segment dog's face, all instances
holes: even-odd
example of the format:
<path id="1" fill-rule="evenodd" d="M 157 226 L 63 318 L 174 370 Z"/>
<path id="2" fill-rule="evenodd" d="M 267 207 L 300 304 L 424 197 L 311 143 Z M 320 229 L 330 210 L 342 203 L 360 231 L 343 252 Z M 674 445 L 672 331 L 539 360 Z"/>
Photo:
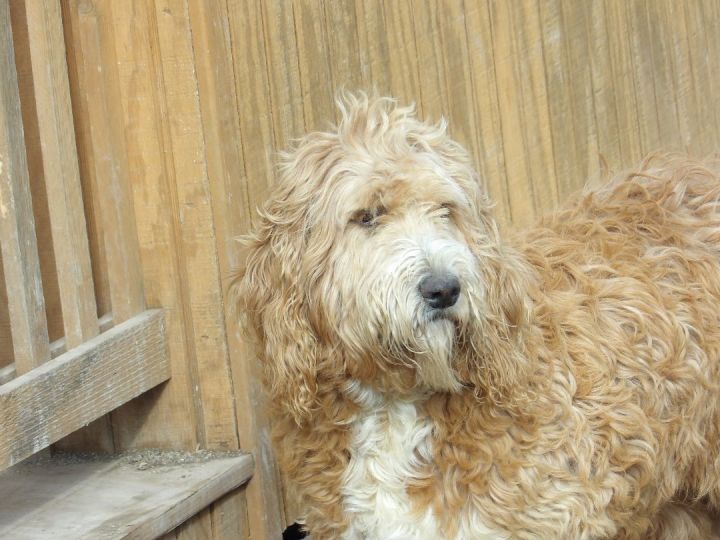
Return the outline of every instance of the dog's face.
<path id="1" fill-rule="evenodd" d="M 337 163 L 337 173 L 331 172 L 325 200 L 318 200 L 311 212 L 316 221 L 309 231 L 308 247 L 321 246 L 331 238 L 316 286 L 309 293 L 347 354 L 349 371 L 355 377 L 371 382 L 385 371 L 416 379 L 410 382 L 435 390 L 457 390 L 461 388 L 452 365 L 461 333 L 467 330 L 482 302 L 483 288 L 477 256 L 472 252 L 470 235 L 483 229 L 477 219 L 476 202 L 447 170 L 439 156 L 430 149 L 415 147 L 402 138 L 394 148 L 379 148 L 374 156 L 365 148 L 339 150 L 345 154 Z"/>
<path id="2" fill-rule="evenodd" d="M 448 138 L 443 125 L 428 125 L 416 120 L 411 109 L 399 108 L 391 101 L 349 98 L 341 105 L 343 119 L 336 132 L 310 134 L 284 159 L 281 181 L 261 215 L 261 225 L 250 239 L 247 267 L 239 282 L 238 295 L 263 345 L 271 389 L 280 396 L 295 391 L 289 407 L 294 414 L 306 409 L 323 386 L 350 376 L 383 391 L 460 391 L 466 384 L 476 384 L 480 369 L 488 372 L 484 380 L 497 388 L 498 367 L 481 360 L 504 346 L 491 341 L 509 341 L 509 335 L 523 323 L 525 306 L 509 276 L 495 226 L 486 200 L 464 150 Z M 498 297 L 498 290 L 504 286 L 504 298 Z M 512 374 L 517 367 L 501 368 Z"/>

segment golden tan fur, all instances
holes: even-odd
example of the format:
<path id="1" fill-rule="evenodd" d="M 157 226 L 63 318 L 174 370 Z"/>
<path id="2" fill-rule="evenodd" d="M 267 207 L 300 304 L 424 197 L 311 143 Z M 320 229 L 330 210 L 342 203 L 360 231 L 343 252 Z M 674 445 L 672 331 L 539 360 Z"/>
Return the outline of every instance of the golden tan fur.
<path id="1" fill-rule="evenodd" d="M 598 189 L 587 190 L 533 228 L 502 239 L 465 152 L 446 136 L 444 126 L 428 126 L 390 100 L 348 96 L 341 104 L 343 120 L 334 132 L 308 134 L 283 160 L 279 184 L 262 211 L 258 228 L 248 239 L 248 258 L 234 288 L 240 308 L 258 339 L 276 424 L 275 437 L 281 464 L 305 506 L 307 525 L 315 538 L 362 537 L 362 527 L 373 520 L 346 511 L 352 495 L 347 472 L 360 460 L 351 438 L 361 419 L 378 417 L 378 429 L 392 429 L 379 413 L 383 404 L 412 404 L 433 428 L 417 450 L 430 449 L 403 484 L 416 514 L 432 508 L 431 519 L 446 538 L 474 538 L 477 525 L 513 538 L 707 537 L 720 495 L 720 162 L 697 162 L 681 156 L 656 156 Z M 447 265 L 462 278 L 462 297 L 445 318 L 433 319 L 415 291 L 418 277 Z M 372 413 L 348 384 L 359 384 L 379 400 Z"/>

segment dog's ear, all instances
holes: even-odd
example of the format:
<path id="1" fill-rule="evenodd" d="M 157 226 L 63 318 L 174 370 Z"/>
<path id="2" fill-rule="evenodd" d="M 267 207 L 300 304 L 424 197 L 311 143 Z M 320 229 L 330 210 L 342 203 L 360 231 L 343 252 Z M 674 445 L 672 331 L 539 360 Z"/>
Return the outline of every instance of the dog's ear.
<path id="1" fill-rule="evenodd" d="M 304 139 L 295 150 L 281 156 L 280 177 L 277 185 L 262 209 L 253 233 L 242 239 L 245 249 L 243 256 L 244 266 L 239 270 L 229 289 L 230 300 L 241 323 L 257 338 L 259 353 L 265 367 L 266 383 L 273 405 L 280 408 L 301 424 L 307 420 L 318 401 L 318 374 L 320 367 L 320 344 L 311 322 L 307 296 L 308 284 L 303 275 L 303 257 L 306 250 L 311 227 L 309 209 L 328 166 L 328 156 L 333 144 L 320 134 L 313 134 Z"/>
<path id="2" fill-rule="evenodd" d="M 256 232 L 242 240 L 246 248 L 245 266 L 239 271 L 229 290 L 230 301 L 235 309 L 240 322 L 256 339 L 259 354 L 264 365 L 266 384 L 272 404 L 292 416 L 299 425 L 308 418 L 317 401 L 317 345 L 314 333 L 309 323 L 306 302 L 301 295 L 302 288 L 298 286 L 301 247 L 297 232 L 290 233 L 281 225 L 271 223 L 264 215 L 261 225 Z"/>
<path id="3" fill-rule="evenodd" d="M 467 376 L 471 383 L 495 403 L 506 406 L 523 402 L 529 389 L 528 384 L 532 372 L 531 355 L 527 349 L 532 304 L 528 291 L 532 284 L 532 279 L 519 255 L 509 248 L 497 245 L 491 249 L 497 253 L 488 254 L 488 246 L 483 246 L 483 257 L 480 263 L 486 290 L 478 330 L 472 334 L 474 355 L 469 364 Z"/>

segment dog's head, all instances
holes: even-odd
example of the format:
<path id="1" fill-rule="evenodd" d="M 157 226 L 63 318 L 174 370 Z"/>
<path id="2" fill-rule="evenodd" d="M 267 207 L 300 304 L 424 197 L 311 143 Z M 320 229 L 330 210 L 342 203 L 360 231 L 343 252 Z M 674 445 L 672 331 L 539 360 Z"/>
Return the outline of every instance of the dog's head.
<path id="1" fill-rule="evenodd" d="M 516 346 L 527 320 L 526 279 L 516 256 L 501 244 L 490 207 L 464 149 L 447 136 L 444 122 L 434 126 L 417 120 L 413 108 L 399 108 L 393 100 L 346 96 L 339 102 L 342 118 L 336 130 L 307 135 L 282 160 L 280 180 L 260 214 L 259 226 L 247 240 L 248 257 L 234 288 L 239 306 L 259 338 L 272 397 L 300 421 L 316 406 L 323 389 L 353 378 L 384 392 L 434 391 L 457 392 L 466 386 L 495 399 L 511 390 L 526 370 L 526 360 Z"/>

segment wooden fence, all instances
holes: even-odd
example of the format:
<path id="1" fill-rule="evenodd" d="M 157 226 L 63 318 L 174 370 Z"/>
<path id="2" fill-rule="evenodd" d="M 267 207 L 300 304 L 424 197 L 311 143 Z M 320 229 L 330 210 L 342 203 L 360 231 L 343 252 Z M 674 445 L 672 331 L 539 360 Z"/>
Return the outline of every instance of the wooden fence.
<path id="1" fill-rule="evenodd" d="M 163 316 L 158 310 L 145 311 L 137 238 L 126 178 L 116 174 L 95 175 L 94 203 L 102 207 L 102 252 L 113 264 L 107 266 L 111 301 L 105 312 L 96 300 L 71 104 L 60 4 L 55 2 L 3 2 L 0 14 L 0 73 L 4 74 L 0 83 L 0 239 L 4 287 L 2 346 L 1 361 L 4 385 L 0 394 L 0 466 L 10 465 L 67 435 L 168 378 L 169 372 L 165 353 Z M 96 433 L 109 439 L 111 431 L 107 424 Z M 83 392 L 65 391 L 78 385 L 83 378 Z M 56 419 L 60 408 L 65 416 Z"/>
<path id="2" fill-rule="evenodd" d="M 0 228 L 5 290 L 0 286 L 0 382 L 27 372 L 81 343 L 101 338 L 126 321 L 149 316 L 145 306 L 162 309 L 171 380 L 60 442 L 63 448 L 112 451 L 148 447 L 253 451 L 256 471 L 248 487 L 225 496 L 171 535 L 182 538 L 278 538 L 284 525 L 296 517 L 292 494 L 283 494 L 273 458 L 256 363 L 224 301 L 225 284 L 239 262 L 234 238 L 250 229 L 254 210 L 272 187 L 274 154 L 292 139 L 338 118 L 333 99 L 338 88 L 376 90 L 416 104 L 422 118 L 448 117 L 452 134 L 469 149 L 494 200 L 502 225 L 526 226 L 602 169 L 627 167 L 655 148 L 684 149 L 700 155 L 720 149 L 720 4 L 714 0 L 545 0 L 356 0 L 222 0 L 205 2 L 197 0 L 13 0 L 0 6 Z M 11 416 L 0 410 L 0 463 Z M 145 386 L 153 386 L 168 375 L 161 369 Z M 5 386 L 0 387 L 0 408 L 8 404 Z M 18 84 L 9 75 L 16 65 Z"/>

